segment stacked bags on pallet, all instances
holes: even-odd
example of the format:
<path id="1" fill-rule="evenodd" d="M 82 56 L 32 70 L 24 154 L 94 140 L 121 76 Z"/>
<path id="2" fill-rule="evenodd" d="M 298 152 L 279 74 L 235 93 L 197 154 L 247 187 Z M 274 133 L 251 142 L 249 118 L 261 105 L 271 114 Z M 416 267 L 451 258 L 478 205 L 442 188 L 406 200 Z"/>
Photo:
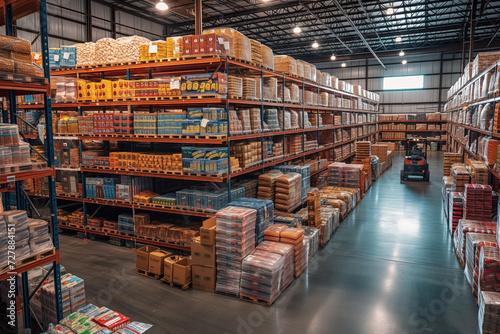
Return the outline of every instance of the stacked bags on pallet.
<path id="1" fill-rule="evenodd" d="M 301 174 L 297 173 L 288 173 L 281 176 L 276 179 L 276 191 L 275 208 L 280 211 L 287 212 L 291 212 L 301 201 L 301 195 L 302 187 L 301 183 L 302 179 Z"/>
<path id="2" fill-rule="evenodd" d="M 257 210 L 229 206 L 216 213 L 216 250 L 217 276 L 216 291 L 231 294 L 238 296 L 240 292 L 240 284 L 242 264 L 244 258 L 254 250 L 255 246 L 255 226 Z"/>
<path id="3" fill-rule="evenodd" d="M 295 228 L 290 228 L 286 225 L 279 224 L 275 224 L 270 227 L 264 232 L 265 236 L 264 240 L 268 241 L 272 241 L 290 244 L 294 246 L 294 252 L 295 276 L 298 277 L 304 271 L 308 264 L 308 248 L 304 236 L 305 231 L 303 229 Z"/>
<path id="4" fill-rule="evenodd" d="M 270 200 L 274 202 L 275 198 L 276 188 L 276 182 L 279 177 L 284 174 L 279 171 L 273 170 L 263 174 L 259 175 L 258 194 L 258 199 L 266 199 Z"/>
<path id="5" fill-rule="evenodd" d="M 249 198 L 241 198 L 228 204 L 228 206 L 237 207 L 241 207 L 256 210 L 255 235 L 255 239 L 256 245 L 264 240 L 264 231 L 273 224 L 274 210 L 274 205 L 272 201 L 268 200 Z"/>

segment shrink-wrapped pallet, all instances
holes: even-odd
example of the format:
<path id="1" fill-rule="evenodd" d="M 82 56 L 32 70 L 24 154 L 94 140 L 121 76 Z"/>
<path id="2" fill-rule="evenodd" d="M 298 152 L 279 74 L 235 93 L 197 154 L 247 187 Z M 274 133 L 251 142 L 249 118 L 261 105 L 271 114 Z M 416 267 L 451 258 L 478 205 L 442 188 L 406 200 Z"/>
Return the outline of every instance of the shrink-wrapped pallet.
<path id="1" fill-rule="evenodd" d="M 116 49 L 118 62 L 133 62 L 140 61 L 140 44 L 150 43 L 150 40 L 146 38 L 137 36 L 128 36 L 117 39 L 117 49 Z"/>
<path id="2" fill-rule="evenodd" d="M 270 70 L 274 70 L 274 55 L 272 49 L 262 44 L 261 45 L 262 59 L 262 63 L 264 67 L 270 69 Z"/>
<path id="3" fill-rule="evenodd" d="M 77 50 L 77 66 L 90 66 L 96 64 L 96 44 L 92 42 L 86 42 L 88 43 L 83 43 L 75 44 L 75 46 Z"/>
<path id="4" fill-rule="evenodd" d="M 274 201 L 275 199 L 276 184 L 276 180 L 284 174 L 279 171 L 274 170 L 260 175 L 258 179 L 259 179 L 258 190 L 258 199 L 266 199 Z"/>
<path id="5" fill-rule="evenodd" d="M 228 86 L 230 98 L 231 97 L 241 98 L 243 95 L 243 81 L 241 77 L 240 77 L 229 75 L 228 78 Z"/>
<path id="6" fill-rule="evenodd" d="M 255 100 L 257 95 L 256 91 L 257 87 L 256 81 L 261 79 L 252 78 L 248 77 L 244 77 L 243 79 L 242 77 L 243 91 L 243 98 L 250 100 Z"/>
<path id="7" fill-rule="evenodd" d="M 264 100 L 277 101 L 278 99 L 277 91 L 278 89 L 278 82 L 277 78 L 271 77 L 267 77 L 265 78 L 264 79 L 263 98 Z"/>
<path id="8" fill-rule="evenodd" d="M 478 54 L 477 55 L 474 59 L 472 66 L 472 70 L 471 77 L 474 77 L 479 74 L 485 70 L 490 66 L 499 60 L 500 60 L 500 51 L 496 51 L 494 52 L 482 52 Z"/>
<path id="9" fill-rule="evenodd" d="M 304 65 L 302 61 L 298 61 L 297 59 L 296 63 L 297 69 L 297 76 L 300 78 L 304 78 Z"/>
<path id="10" fill-rule="evenodd" d="M 288 173 L 276 179 L 276 191 L 275 208 L 280 211 L 289 212 L 300 203 L 301 197 L 301 174 L 297 173 Z"/>
<path id="11" fill-rule="evenodd" d="M 245 36 L 236 30 L 231 28 L 221 28 L 217 29 L 212 29 L 202 32 L 205 34 L 214 33 L 227 36 L 232 39 L 233 45 L 232 50 L 229 50 L 229 56 L 234 57 L 237 59 L 246 61 L 250 62 L 252 61 L 251 52 L 251 45 L 250 40 Z"/>
<path id="12" fill-rule="evenodd" d="M 178 36 L 179 37 L 168 37 L 166 41 L 167 41 L 167 57 L 170 58 L 177 58 L 182 57 L 183 53 L 183 41 L 182 37 Z"/>
<path id="13" fill-rule="evenodd" d="M 27 40 L 15 37 L 4 35 L 0 35 L 0 50 L 3 51 L 12 51 L 27 54 L 31 54 L 31 43 Z"/>
<path id="14" fill-rule="evenodd" d="M 479 297 L 478 301 L 479 309 L 478 314 L 479 334 L 495 334 L 500 332 L 500 317 L 497 315 L 500 314 L 500 293 L 487 291 L 482 291 Z"/>
<path id="15" fill-rule="evenodd" d="M 261 109 L 259 108 L 252 108 L 249 110 L 250 114 L 250 118 L 251 128 L 254 133 L 260 132 L 262 131 L 261 114 Z"/>
<path id="16" fill-rule="evenodd" d="M 320 96 L 320 106 L 328 106 L 329 104 L 329 99 L 328 101 L 329 95 L 327 92 L 321 92 L 319 96 Z"/>
<path id="17" fill-rule="evenodd" d="M 250 39 L 251 49 L 251 56 L 252 62 L 253 62 L 259 65 L 262 65 L 263 62 L 262 47 L 261 43 L 253 39 Z"/>
<path id="18" fill-rule="evenodd" d="M 293 58 L 289 56 L 283 55 L 275 55 L 274 58 L 274 70 L 283 73 L 291 75 L 297 75 L 297 69 L 296 60 Z"/>

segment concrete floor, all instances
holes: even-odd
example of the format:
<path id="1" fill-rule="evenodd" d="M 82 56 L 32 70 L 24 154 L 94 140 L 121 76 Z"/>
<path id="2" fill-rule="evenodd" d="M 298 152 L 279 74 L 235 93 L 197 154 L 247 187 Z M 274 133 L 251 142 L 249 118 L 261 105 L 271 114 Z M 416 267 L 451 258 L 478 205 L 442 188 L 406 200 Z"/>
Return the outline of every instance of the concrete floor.
<path id="1" fill-rule="evenodd" d="M 431 183 L 399 184 L 399 171 L 402 165 L 402 154 L 397 157 L 393 166 L 376 182 L 360 204 L 348 217 L 309 267 L 269 309 L 226 296 L 193 290 L 183 291 L 163 285 L 158 282 L 135 274 L 135 253 L 129 249 L 95 241 L 84 242 L 71 236 L 61 235 L 61 261 L 68 271 L 85 279 L 88 300 L 99 305 L 105 305 L 129 316 L 134 320 L 150 323 L 155 325 L 147 334 L 162 333 L 310 333 L 369 334 L 378 333 L 391 334 L 426 333 L 453 334 L 477 332 L 477 307 L 463 273 L 454 253 L 451 238 L 443 221 L 441 194 L 441 184 L 443 155 L 433 151 L 429 158 L 431 169 Z"/>

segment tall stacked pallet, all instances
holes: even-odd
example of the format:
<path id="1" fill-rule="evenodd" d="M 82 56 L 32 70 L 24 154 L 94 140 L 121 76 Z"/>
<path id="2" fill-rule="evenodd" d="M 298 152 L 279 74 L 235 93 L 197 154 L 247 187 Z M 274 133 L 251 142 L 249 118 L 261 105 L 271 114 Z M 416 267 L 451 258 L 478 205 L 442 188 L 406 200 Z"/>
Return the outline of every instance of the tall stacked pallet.
<path id="1" fill-rule="evenodd" d="M 308 208 L 308 226 L 318 227 L 321 223 L 321 202 L 319 190 L 317 188 L 313 188 L 308 194 L 307 202 Z"/>
<path id="2" fill-rule="evenodd" d="M 453 164 L 458 163 L 462 163 L 462 154 L 458 153 L 455 153 L 445 152 L 444 155 L 443 176 L 450 176 L 451 174 L 451 168 Z"/>
<path id="3" fill-rule="evenodd" d="M 359 141 L 357 142 L 356 143 L 356 160 L 362 160 L 368 158 L 369 158 L 372 153 L 371 147 L 372 149 L 371 142 L 369 141 Z"/>

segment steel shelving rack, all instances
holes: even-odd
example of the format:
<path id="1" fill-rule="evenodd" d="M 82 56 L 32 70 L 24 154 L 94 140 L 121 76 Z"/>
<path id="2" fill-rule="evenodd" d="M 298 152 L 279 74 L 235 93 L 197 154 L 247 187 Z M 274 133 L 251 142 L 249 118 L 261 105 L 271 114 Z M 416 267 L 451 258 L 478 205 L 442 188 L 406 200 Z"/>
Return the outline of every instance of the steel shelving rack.
<path id="1" fill-rule="evenodd" d="M 48 45 L 47 10 L 46 0 L 5 0 L 0 2 L 0 9 L 5 16 L 0 15 L 0 24 L 5 25 L 7 35 L 14 36 L 14 20 L 38 12 L 40 25 L 40 35 L 44 73 L 44 78 L 24 76 L 24 81 L 22 76 L 14 75 L 10 78 L 0 80 L 0 94 L 9 99 L 9 110 L 2 110 L 2 117 L 3 123 L 17 124 L 16 107 L 16 95 L 44 94 L 44 102 L 43 108 L 47 127 L 45 135 L 45 158 L 48 168 L 18 172 L 0 176 L 0 184 L 15 183 L 15 195 L 18 209 L 26 209 L 26 203 L 32 205 L 22 186 L 22 180 L 44 177 L 48 177 L 48 188 L 49 206 L 51 214 L 50 225 L 55 252 L 51 255 L 38 260 L 31 261 L 17 267 L 9 267 L 7 272 L 0 275 L 0 282 L 10 277 L 16 277 L 17 294 L 19 294 L 19 283 L 17 277 L 21 274 L 22 297 L 24 328 L 31 328 L 30 299 L 40 287 L 41 283 L 33 292 L 29 290 L 27 271 L 43 265 L 52 264 L 52 268 L 47 273 L 42 282 L 52 273 L 54 278 L 56 311 L 58 320 L 62 319 L 62 307 L 58 228 L 55 182 L 54 155 L 52 125 L 52 112 L 50 88 L 50 79 Z M 9 193 L 5 191 L 5 208 L 9 210 Z"/>
<path id="2" fill-rule="evenodd" d="M 445 110 L 448 114 L 448 131 L 447 141 L 449 151 L 456 153 L 461 152 L 463 157 L 468 156 L 476 160 L 483 161 L 478 151 L 478 143 L 480 135 L 486 135 L 498 140 L 500 140 L 500 132 L 485 130 L 471 126 L 474 114 L 479 111 L 475 107 L 489 103 L 492 103 L 493 116 L 492 123 L 498 122 L 500 116 L 499 111 L 500 97 L 498 91 L 494 95 L 488 94 L 488 96 L 449 108 Z M 463 83 L 459 89 L 447 98 L 449 103 L 456 97 L 466 93 L 469 87 L 480 80 L 484 80 L 485 76 L 489 74 L 498 79 L 500 68 L 500 64 L 497 62 L 487 68 L 482 72 L 478 74 L 467 82 Z M 466 123 L 457 123 L 452 118 L 455 113 L 471 109 L 470 118 Z M 490 173 L 490 185 L 493 181 L 493 177 L 500 182 L 500 174 L 496 169 L 485 164 Z M 468 136 L 467 144 L 460 139 L 456 137 L 456 131 L 462 129 Z M 475 151 L 469 149 L 475 140 Z"/>
<path id="3" fill-rule="evenodd" d="M 269 167 L 293 160 L 305 161 L 306 155 L 319 159 L 322 152 L 363 139 L 376 140 L 377 130 L 377 118 L 370 122 L 355 124 L 332 124 L 304 129 L 304 118 L 300 129 L 286 130 L 282 121 L 283 128 L 275 132 L 263 132 L 241 135 L 231 135 L 229 125 L 227 135 L 205 138 L 197 136 L 183 136 L 177 139 L 167 135 L 147 136 L 127 135 L 89 135 L 75 134 L 79 141 L 86 140 L 96 140 L 126 142 L 131 144 L 143 142 L 210 145 L 227 145 L 230 152 L 232 142 L 250 139 L 261 140 L 261 145 L 267 137 L 281 137 L 284 145 L 286 135 L 302 134 L 302 146 L 308 133 L 316 133 L 319 148 L 305 152 L 268 161 L 261 157 L 261 163 L 254 167 L 231 173 L 229 161 L 229 173 L 216 176 L 162 173 L 152 173 L 141 171 L 113 169 L 81 165 L 82 185 L 82 198 L 69 197 L 59 194 L 60 199 L 82 203 L 84 215 L 83 227 L 61 225 L 62 228 L 89 234 L 102 235 L 154 245 L 185 250 L 190 248 L 147 239 L 134 235 L 122 235 L 89 229 L 87 225 L 87 204 L 94 204 L 132 209 L 161 212 L 199 217 L 213 217 L 213 212 L 155 205 L 141 204 L 102 199 L 86 198 L 85 181 L 87 173 L 140 176 L 191 181 L 213 182 L 217 184 L 226 183 L 230 194 L 232 180 L 249 173 L 263 171 Z M 292 82 L 300 86 L 303 92 L 307 89 L 318 93 L 318 103 L 320 92 L 329 92 L 342 99 L 361 98 L 356 95 L 322 86 L 310 81 L 300 79 L 232 59 L 215 57 L 207 57 L 199 59 L 190 59 L 87 68 L 56 69 L 51 72 L 51 76 L 75 76 L 82 79 L 96 80 L 121 77 L 129 79 L 141 78 L 146 79 L 156 76 L 177 73 L 224 72 L 228 75 L 232 69 L 261 78 L 261 96 L 263 97 L 264 77 L 274 77 L 282 84 L 283 90 L 286 82 Z M 242 107 L 260 108 L 262 123 L 264 109 L 269 107 L 278 109 L 284 118 L 285 110 L 291 109 L 315 114 L 326 113 L 355 113 L 357 122 L 359 114 L 378 114 L 374 111 L 316 106 L 285 102 L 283 97 L 280 102 L 261 100 L 247 100 L 231 97 L 228 92 L 227 96 L 192 98 L 181 97 L 173 99 L 85 102 L 53 104 L 54 110 L 78 112 L 82 116 L 86 111 L 110 108 L 122 108 L 135 112 L 139 110 L 152 111 L 154 107 L 174 108 L 185 107 L 223 107 L 227 109 Z M 374 125 L 375 131 L 352 138 L 341 138 L 337 143 L 335 139 L 335 129 L 358 127 L 365 125 Z M 326 130 L 332 131 L 331 143 L 319 147 L 320 133 Z M 38 105 L 27 104 L 18 107 L 25 109 L 37 109 Z M 378 111 L 378 102 L 361 97 L 366 102 L 375 105 L 374 109 Z M 354 152 L 342 157 L 336 157 L 336 161 L 353 158 Z M 322 168 L 311 175 L 319 173 L 327 169 Z M 45 195 L 31 193 L 31 195 L 43 196 Z"/>

